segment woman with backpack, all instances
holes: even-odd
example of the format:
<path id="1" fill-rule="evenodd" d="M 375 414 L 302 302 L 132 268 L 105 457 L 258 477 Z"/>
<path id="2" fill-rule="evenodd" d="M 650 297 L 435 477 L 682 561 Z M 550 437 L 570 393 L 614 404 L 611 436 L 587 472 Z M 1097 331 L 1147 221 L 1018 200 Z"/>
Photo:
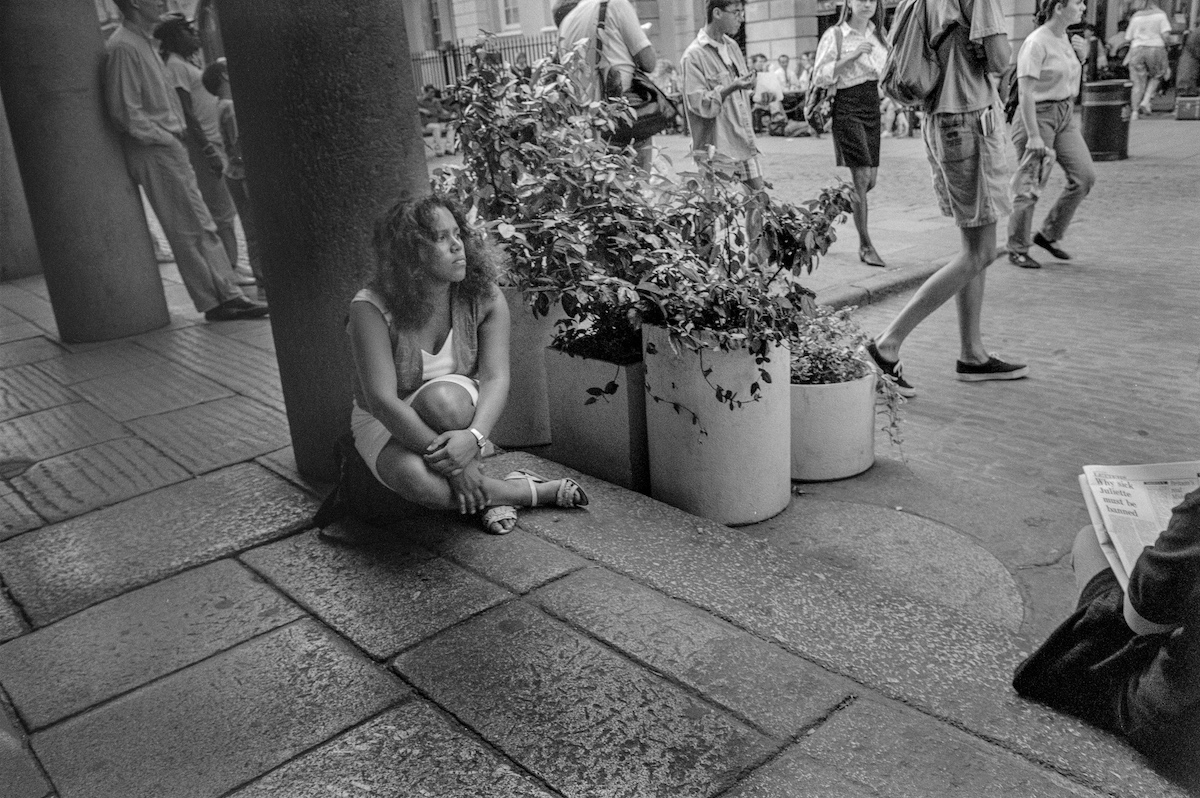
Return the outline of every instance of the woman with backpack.
<path id="1" fill-rule="evenodd" d="M 813 85 L 836 88 L 833 102 L 832 129 L 837 165 L 850 167 L 855 193 L 853 215 L 859 238 L 859 259 L 868 265 L 882 267 L 886 265 L 874 247 L 869 234 L 867 193 L 875 186 L 880 157 L 881 115 L 878 81 L 887 55 L 887 47 L 883 40 L 884 6 L 876 0 L 845 0 L 838 24 L 828 29 L 819 41 L 813 72 Z"/>
<path id="2" fill-rule="evenodd" d="M 1036 244 L 1059 260 L 1068 260 L 1071 256 L 1056 244 L 1064 235 L 1079 205 L 1090 191 L 1095 181 L 1093 162 L 1074 112 L 1074 100 L 1080 89 L 1082 67 L 1078 53 L 1067 35 L 1067 28 L 1083 19 L 1084 0 L 1042 0 L 1034 17 L 1039 26 L 1024 41 L 1018 55 L 1016 70 L 1018 104 L 1012 126 L 1012 138 L 1017 151 L 1018 167 L 1012 181 L 1013 209 L 1008 228 L 1008 256 L 1011 263 L 1023 268 L 1038 269 L 1042 265 L 1028 254 L 1031 244 Z M 1031 236 L 1033 215 L 1041 188 L 1045 183 L 1051 163 L 1056 160 L 1064 170 L 1067 180 L 1064 190 L 1046 216 L 1040 231 Z"/>

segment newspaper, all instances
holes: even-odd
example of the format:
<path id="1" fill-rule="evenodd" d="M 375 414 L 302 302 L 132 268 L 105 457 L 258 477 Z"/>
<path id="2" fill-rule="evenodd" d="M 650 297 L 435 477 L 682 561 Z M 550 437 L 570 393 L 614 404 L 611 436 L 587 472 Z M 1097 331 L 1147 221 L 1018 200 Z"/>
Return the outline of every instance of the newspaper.
<path id="1" fill-rule="evenodd" d="M 1200 486 L 1200 461 L 1123 466 L 1085 465 L 1079 479 L 1087 508 L 1100 544 L 1122 587 L 1127 588 L 1130 574 L 1143 549 L 1154 544 L 1161 532 L 1166 529 L 1172 510 L 1190 492 Z"/>

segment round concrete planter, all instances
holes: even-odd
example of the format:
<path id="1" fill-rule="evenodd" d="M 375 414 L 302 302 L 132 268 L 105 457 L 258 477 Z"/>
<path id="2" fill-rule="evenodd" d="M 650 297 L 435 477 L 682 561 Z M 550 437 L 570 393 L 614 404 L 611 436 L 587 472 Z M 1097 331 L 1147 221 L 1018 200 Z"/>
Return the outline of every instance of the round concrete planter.
<path id="1" fill-rule="evenodd" d="M 649 478 L 646 430 L 644 366 L 641 362 L 621 367 L 603 360 L 572 356 L 548 347 L 545 352 L 552 445 L 544 456 L 582 472 L 620 486 L 644 493 L 649 493 Z M 602 388 L 610 382 L 616 382 L 619 387 L 615 393 L 597 398 L 589 404 L 588 388 Z"/>
<path id="2" fill-rule="evenodd" d="M 769 519 L 786 508 L 790 500 L 790 394 L 788 390 L 789 360 L 786 348 L 774 348 L 764 368 L 772 378 L 769 383 L 760 378 L 759 367 L 747 351 L 673 350 L 665 328 L 643 327 L 643 343 L 646 371 L 646 409 L 652 497 L 684 510 L 731 526 Z M 715 400 L 714 387 L 718 385 L 749 399 L 749 386 L 757 381 L 763 389 L 761 399 L 733 410 Z"/>
<path id="3" fill-rule="evenodd" d="M 874 465 L 875 395 L 875 372 L 869 372 L 861 378 L 842 383 L 822 384 L 791 384 L 791 478 L 804 481 L 819 481 L 840 479 L 861 473 Z"/>
<path id="4" fill-rule="evenodd" d="M 509 306 L 511 319 L 510 348 L 510 387 L 506 407 L 489 437 L 499 446 L 509 448 L 546 445 L 551 442 L 544 354 L 553 334 L 556 316 L 535 317 L 518 290 L 506 287 L 502 289 Z"/>

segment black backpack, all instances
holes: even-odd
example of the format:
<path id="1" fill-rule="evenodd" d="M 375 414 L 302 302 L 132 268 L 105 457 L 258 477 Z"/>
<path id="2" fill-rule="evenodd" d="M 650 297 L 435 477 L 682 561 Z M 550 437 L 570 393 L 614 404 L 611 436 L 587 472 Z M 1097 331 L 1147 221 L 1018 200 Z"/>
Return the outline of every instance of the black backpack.
<path id="1" fill-rule="evenodd" d="M 335 486 L 325 499 L 313 518 L 313 525 L 318 529 L 323 529 L 340 520 L 351 516 L 371 526 L 384 527 L 410 520 L 414 517 L 429 512 L 424 508 L 404 499 L 381 483 L 370 470 L 355 446 L 351 434 L 347 433 L 338 440 L 339 477 Z"/>

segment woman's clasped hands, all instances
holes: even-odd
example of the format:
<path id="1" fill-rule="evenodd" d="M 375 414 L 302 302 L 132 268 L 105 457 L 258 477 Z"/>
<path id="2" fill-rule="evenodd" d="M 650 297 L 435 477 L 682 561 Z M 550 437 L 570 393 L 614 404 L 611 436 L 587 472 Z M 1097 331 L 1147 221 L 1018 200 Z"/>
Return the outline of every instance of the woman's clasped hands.
<path id="1" fill-rule="evenodd" d="M 471 514 L 483 510 L 487 505 L 483 485 L 483 477 L 478 457 L 479 451 L 477 438 L 468 429 L 446 431 L 436 436 L 427 448 L 423 458 L 428 467 L 446 478 L 461 514 Z"/>

